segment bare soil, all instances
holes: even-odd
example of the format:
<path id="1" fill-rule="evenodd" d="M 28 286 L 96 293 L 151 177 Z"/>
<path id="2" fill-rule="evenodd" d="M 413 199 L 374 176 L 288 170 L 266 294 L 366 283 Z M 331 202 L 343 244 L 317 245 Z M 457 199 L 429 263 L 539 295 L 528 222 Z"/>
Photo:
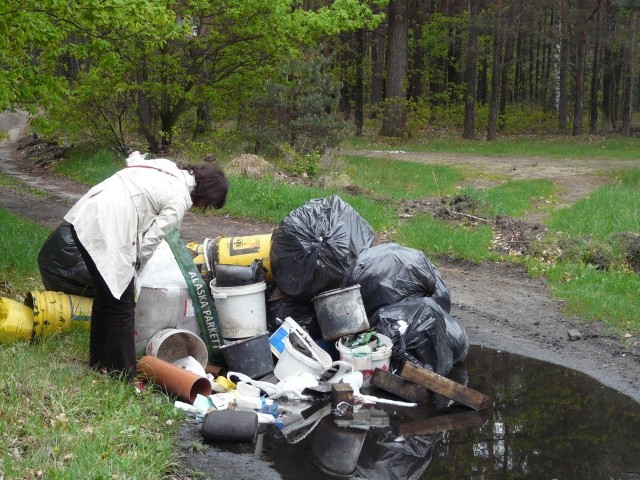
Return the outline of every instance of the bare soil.
<path id="1" fill-rule="evenodd" d="M 466 330 L 471 343 L 547 361 L 583 372 L 603 384 L 640 402 L 640 356 L 638 352 L 639 340 L 634 338 L 622 339 L 609 333 L 600 322 L 585 323 L 579 319 L 564 316 L 562 301 L 552 298 L 544 279 L 531 279 L 521 267 L 506 263 L 485 263 L 478 265 L 439 258 L 437 263 L 452 296 L 452 314 Z M 14 187 L 0 186 L 0 207 L 52 229 L 57 226 L 70 206 L 87 190 L 86 186 L 52 175 L 45 162 L 33 165 L 41 150 L 58 148 L 28 141 L 27 132 L 27 117 L 19 113 L 0 113 L 0 129 L 9 133 L 9 138 L 0 143 L 0 171 L 19 179 L 27 185 L 48 191 L 48 196 L 37 196 L 26 188 L 20 191 Z M 513 178 L 548 178 L 562 186 L 560 205 L 569 205 L 610 180 L 600 173 L 636 166 L 624 161 L 494 157 L 450 155 L 366 152 L 367 154 L 423 162 L 446 163 L 466 167 L 476 171 L 491 172 Z M 189 212 L 183 221 L 182 236 L 187 241 L 201 241 L 207 237 L 251 235 L 269 233 L 275 225 L 238 219 L 228 216 L 210 218 Z M 507 238 L 497 248 L 510 248 L 508 239 L 540 235 L 542 218 L 520 220 L 502 219 L 505 228 L 496 230 Z M 442 207 L 442 199 L 425 199 L 404 205 L 398 212 L 400 216 L 410 215 L 417 210 L 431 210 Z M 577 340 L 569 340 L 568 331 L 572 329 L 578 330 L 582 336 Z M 382 235 L 377 242 L 386 241 Z"/>

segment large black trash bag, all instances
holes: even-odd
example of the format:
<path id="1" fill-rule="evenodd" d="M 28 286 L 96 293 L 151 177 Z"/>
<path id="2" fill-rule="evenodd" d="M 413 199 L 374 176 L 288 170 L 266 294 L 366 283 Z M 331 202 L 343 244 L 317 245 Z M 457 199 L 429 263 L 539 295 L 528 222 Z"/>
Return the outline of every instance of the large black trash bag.
<path id="1" fill-rule="evenodd" d="M 275 282 L 285 295 L 295 299 L 308 300 L 322 292 L 341 287 L 343 281 L 361 252 L 372 245 L 374 238 L 373 229 L 354 209 L 336 194 L 327 198 L 313 199 L 288 214 L 279 224 L 273 232 L 270 253 L 270 264 Z"/>
<path id="2" fill-rule="evenodd" d="M 433 448 L 442 440 L 442 434 L 438 433 L 430 435 L 405 437 L 403 441 L 399 441 L 397 436 L 392 427 L 369 429 L 358 460 L 354 478 L 372 480 L 418 480 L 429 476 L 425 474 L 432 460 Z"/>
<path id="3" fill-rule="evenodd" d="M 364 306 L 369 316 L 373 315 L 378 308 L 387 305 L 391 305 L 406 299 L 424 297 L 432 297 L 445 311 L 449 312 L 451 304 L 449 291 L 439 271 L 422 251 L 393 243 L 388 243 L 371 247 L 360 254 L 355 265 L 346 282 L 347 286 L 359 284 Z"/>
<path id="4" fill-rule="evenodd" d="M 49 236 L 42 246 L 38 256 L 38 264 L 43 284 L 46 290 L 63 292 L 69 294 L 90 297 L 95 296 L 94 284 L 90 274 L 71 234 L 71 225 L 64 220 Z"/>
<path id="5" fill-rule="evenodd" d="M 448 375 L 454 364 L 463 361 L 467 356 L 469 345 L 468 338 L 462 326 L 438 305 L 436 301 L 428 296 L 416 299 L 410 299 L 380 308 L 370 320 L 370 325 L 377 328 L 379 332 L 391 338 L 393 343 L 391 366 L 392 370 L 400 368 L 403 361 L 407 360 L 441 375 Z"/>

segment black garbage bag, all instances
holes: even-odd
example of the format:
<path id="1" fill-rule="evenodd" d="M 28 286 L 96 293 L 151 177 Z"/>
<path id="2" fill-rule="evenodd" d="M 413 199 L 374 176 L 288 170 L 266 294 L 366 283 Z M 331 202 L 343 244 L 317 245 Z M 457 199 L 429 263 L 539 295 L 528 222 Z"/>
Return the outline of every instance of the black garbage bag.
<path id="1" fill-rule="evenodd" d="M 308 301 L 292 299 L 288 297 L 285 297 L 274 300 L 267 300 L 267 328 L 270 333 L 275 332 L 282 324 L 282 320 L 288 317 L 292 318 L 295 322 L 307 331 L 313 340 L 322 338 L 321 332 L 313 304 Z"/>
<path id="2" fill-rule="evenodd" d="M 391 338 L 394 345 L 392 351 L 391 370 L 399 369 L 406 360 L 445 376 L 451 371 L 453 364 L 465 360 L 469 346 L 468 338 L 462 326 L 438 305 L 436 301 L 428 296 L 416 299 L 410 299 L 380 308 L 370 320 L 370 325 L 377 328 L 379 332 Z"/>
<path id="3" fill-rule="evenodd" d="M 442 440 L 442 433 L 429 435 L 407 437 L 402 441 L 398 441 L 398 437 L 391 427 L 370 429 L 365 439 L 353 478 L 372 480 L 416 480 L 429 477 L 425 474 L 431 462 L 434 446 Z"/>
<path id="4" fill-rule="evenodd" d="M 41 248 L 38 255 L 38 264 L 43 284 L 46 290 L 63 292 L 69 294 L 90 297 L 95 295 L 94 285 L 91 276 L 71 234 L 71 225 L 64 220 L 49 236 Z"/>
<path id="5" fill-rule="evenodd" d="M 388 243 L 372 247 L 364 251 L 359 255 L 356 263 L 346 282 L 347 286 L 359 284 L 364 306 L 369 316 L 373 315 L 378 308 L 387 305 L 391 305 L 406 299 L 424 297 L 431 297 L 448 313 L 451 305 L 449 291 L 439 271 L 422 251 L 394 243 Z"/>
<path id="6" fill-rule="evenodd" d="M 319 293 L 341 287 L 344 279 L 353 266 L 359 254 L 372 245 L 374 238 L 373 229 L 354 209 L 336 194 L 327 198 L 313 199 L 291 212 L 281 221 L 272 234 L 270 254 L 270 264 L 275 282 L 286 296 L 296 299 L 309 300 Z"/>

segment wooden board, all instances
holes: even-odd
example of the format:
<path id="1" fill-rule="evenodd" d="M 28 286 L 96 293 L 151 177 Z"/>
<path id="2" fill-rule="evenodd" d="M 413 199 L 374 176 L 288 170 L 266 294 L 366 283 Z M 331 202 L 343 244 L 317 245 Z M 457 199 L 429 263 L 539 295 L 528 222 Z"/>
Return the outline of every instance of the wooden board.
<path id="1" fill-rule="evenodd" d="M 409 362 L 405 362 L 400 374 L 402 378 L 416 383 L 438 394 L 442 395 L 459 403 L 475 410 L 480 410 L 489 407 L 491 404 L 490 398 L 483 394 L 438 374 L 424 368 L 415 365 Z"/>

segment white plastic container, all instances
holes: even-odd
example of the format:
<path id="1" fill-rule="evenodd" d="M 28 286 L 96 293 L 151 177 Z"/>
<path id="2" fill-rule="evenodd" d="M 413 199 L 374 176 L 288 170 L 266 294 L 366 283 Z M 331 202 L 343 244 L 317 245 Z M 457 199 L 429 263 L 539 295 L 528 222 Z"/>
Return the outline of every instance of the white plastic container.
<path id="1" fill-rule="evenodd" d="M 344 344 L 344 341 L 347 337 L 342 338 L 336 342 L 336 347 L 340 355 L 340 359 L 351 364 L 355 370 L 361 371 L 363 375 L 363 387 L 370 387 L 370 380 L 376 367 L 386 371 L 389 369 L 393 344 L 392 340 L 388 337 L 379 333 L 374 334 L 382 344 L 376 351 L 364 352 L 357 348 L 351 349 Z"/>
<path id="2" fill-rule="evenodd" d="M 330 355 L 311 339 L 307 338 L 303 335 L 298 335 L 302 343 L 311 351 L 311 356 L 305 355 L 292 346 L 288 336 L 284 340 L 284 349 L 275 367 L 273 372 L 276 377 L 281 380 L 289 376 L 295 375 L 301 372 L 308 372 L 319 377 L 332 366 L 332 359 Z M 295 331 L 289 335 L 297 335 Z"/>
<path id="3" fill-rule="evenodd" d="M 210 284 L 211 294 L 214 300 L 219 320 L 220 328 L 223 338 L 233 340 L 248 338 L 267 332 L 266 300 L 265 295 L 266 285 L 264 281 L 249 285 L 229 287 L 219 287 L 215 285 L 215 278 Z"/>

